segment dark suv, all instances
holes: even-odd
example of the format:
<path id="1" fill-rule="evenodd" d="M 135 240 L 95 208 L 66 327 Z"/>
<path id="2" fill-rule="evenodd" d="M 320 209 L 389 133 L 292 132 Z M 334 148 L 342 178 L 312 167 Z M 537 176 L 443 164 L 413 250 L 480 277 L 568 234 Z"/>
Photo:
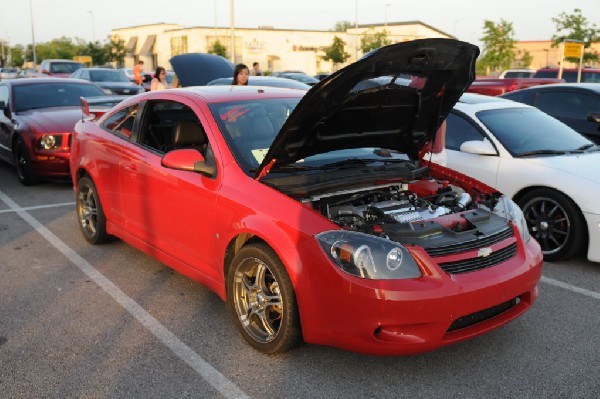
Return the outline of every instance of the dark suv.
<path id="1" fill-rule="evenodd" d="M 582 68 L 581 73 L 581 82 L 596 83 L 600 83 L 600 69 Z M 533 78 L 557 78 L 559 70 L 558 68 L 545 68 L 543 69 L 539 69 L 533 76 Z M 578 70 L 577 68 L 563 68 L 562 78 L 568 83 L 572 83 L 577 82 Z"/>

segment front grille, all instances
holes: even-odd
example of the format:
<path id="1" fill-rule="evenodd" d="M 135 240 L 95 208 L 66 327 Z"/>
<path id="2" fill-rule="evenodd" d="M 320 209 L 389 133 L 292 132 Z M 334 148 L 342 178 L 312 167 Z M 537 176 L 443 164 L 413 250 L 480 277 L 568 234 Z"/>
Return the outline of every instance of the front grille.
<path id="1" fill-rule="evenodd" d="M 467 315 L 459 318 L 454 321 L 447 331 L 449 332 L 468 327 L 478 323 L 482 322 L 491 318 L 499 315 L 515 306 L 519 302 L 519 298 L 515 298 L 508 301 L 492 307 Z"/>
<path id="2" fill-rule="evenodd" d="M 497 233 L 472 240 L 467 241 L 440 247 L 425 248 L 426 252 L 432 257 L 459 253 L 478 249 L 484 247 L 490 246 L 513 236 L 513 230 L 510 226 L 505 229 Z"/>
<path id="3" fill-rule="evenodd" d="M 459 274 L 466 273 L 491 267 L 506 261 L 517 255 L 517 249 L 516 242 L 506 247 L 496 251 L 486 257 L 477 257 L 458 261 L 441 263 L 439 265 L 444 271 L 450 274 Z"/>

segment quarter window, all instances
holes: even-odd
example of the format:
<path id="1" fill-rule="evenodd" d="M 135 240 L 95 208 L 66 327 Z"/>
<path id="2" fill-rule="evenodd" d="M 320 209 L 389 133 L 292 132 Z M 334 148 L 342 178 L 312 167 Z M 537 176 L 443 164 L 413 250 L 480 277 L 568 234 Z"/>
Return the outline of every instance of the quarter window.
<path id="1" fill-rule="evenodd" d="M 133 132 L 134 121 L 138 111 L 138 104 L 125 108 L 115 113 L 105 120 L 102 126 L 106 129 L 114 133 L 127 138 L 130 138 Z"/>

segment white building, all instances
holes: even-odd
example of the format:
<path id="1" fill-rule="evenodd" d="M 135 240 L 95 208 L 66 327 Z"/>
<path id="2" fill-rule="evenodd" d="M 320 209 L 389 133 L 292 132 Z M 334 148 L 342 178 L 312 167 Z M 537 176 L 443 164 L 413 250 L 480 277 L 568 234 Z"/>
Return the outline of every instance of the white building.
<path id="1" fill-rule="evenodd" d="M 388 40 L 393 43 L 423 38 L 452 38 L 452 36 L 419 21 L 393 22 L 385 24 L 369 24 L 353 26 L 344 32 L 305 30 L 277 29 L 270 27 L 246 28 L 235 28 L 233 35 L 230 28 L 216 27 L 186 27 L 176 24 L 161 23 L 115 29 L 111 30 L 111 37 L 116 37 L 124 41 L 127 51 L 124 67 L 132 67 L 139 60 L 143 60 L 148 71 L 160 66 L 171 69 L 169 61 L 174 55 L 197 52 L 204 53 L 209 51 L 217 40 L 227 48 L 227 57 L 235 63 L 244 63 L 251 66 L 253 62 L 259 62 L 262 70 L 272 71 L 293 70 L 301 70 L 311 75 L 321 72 L 333 72 L 334 66 L 331 62 L 323 60 L 324 54 L 323 49 L 331 45 L 335 36 L 340 38 L 346 43 L 345 50 L 350 56 L 346 63 L 353 62 L 363 54 L 360 48 L 360 41 L 363 33 L 386 31 Z M 232 35 L 234 38 L 235 47 L 232 55 Z"/>

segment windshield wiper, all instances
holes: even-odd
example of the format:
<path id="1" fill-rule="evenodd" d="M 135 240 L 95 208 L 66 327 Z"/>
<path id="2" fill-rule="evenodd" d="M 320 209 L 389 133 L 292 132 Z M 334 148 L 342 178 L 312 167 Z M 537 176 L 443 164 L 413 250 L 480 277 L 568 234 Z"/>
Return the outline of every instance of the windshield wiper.
<path id="1" fill-rule="evenodd" d="M 600 150 L 600 146 L 597 145 L 593 143 L 589 143 L 584 145 L 583 145 L 575 150 L 575 151 L 579 151 L 583 152 L 587 150 L 592 151 L 596 151 Z"/>
<path id="2" fill-rule="evenodd" d="M 407 161 L 403 159 L 361 159 L 353 158 L 340 161 L 330 163 L 314 167 L 317 169 L 338 169 L 352 167 L 360 165 L 365 165 L 373 163 L 389 164 L 398 163 L 404 163 Z"/>
<path id="3" fill-rule="evenodd" d="M 559 150 L 555 150 L 543 149 L 541 150 L 537 150 L 529 151 L 514 155 L 516 156 L 514 157 L 523 157 L 537 155 L 562 155 L 567 153 L 567 151 Z"/>

